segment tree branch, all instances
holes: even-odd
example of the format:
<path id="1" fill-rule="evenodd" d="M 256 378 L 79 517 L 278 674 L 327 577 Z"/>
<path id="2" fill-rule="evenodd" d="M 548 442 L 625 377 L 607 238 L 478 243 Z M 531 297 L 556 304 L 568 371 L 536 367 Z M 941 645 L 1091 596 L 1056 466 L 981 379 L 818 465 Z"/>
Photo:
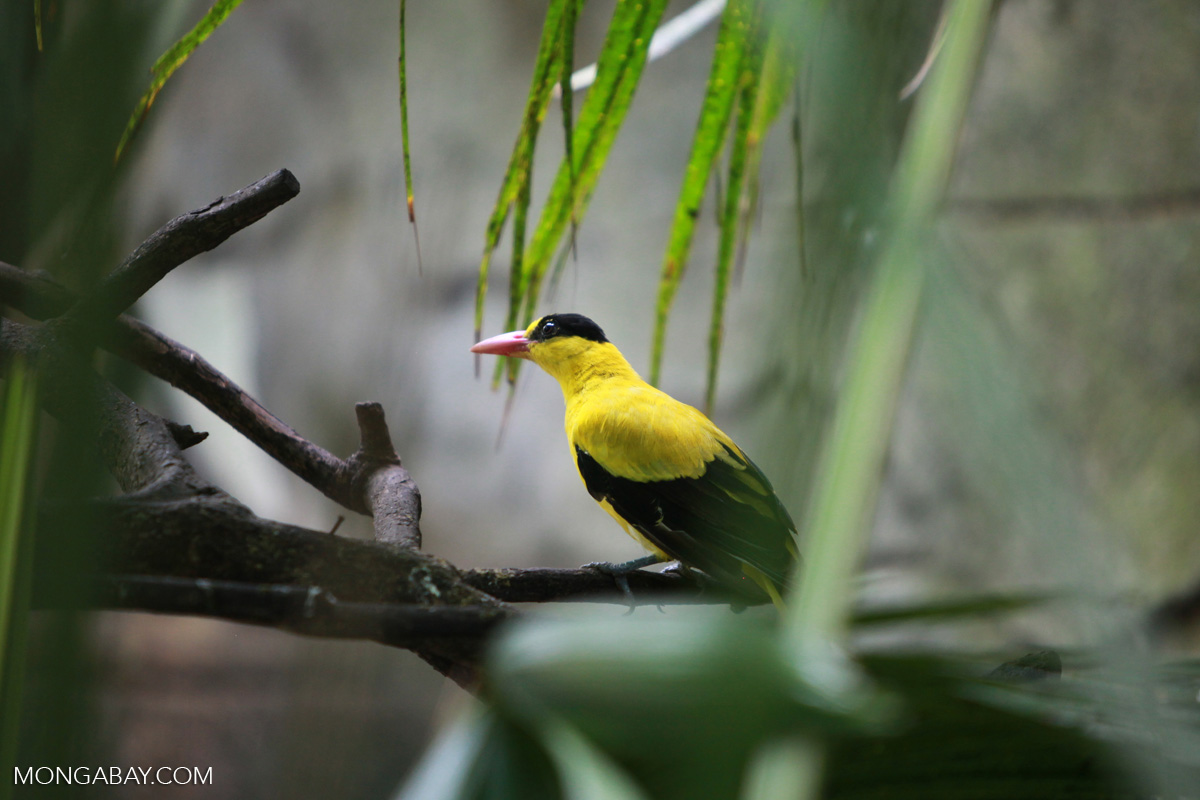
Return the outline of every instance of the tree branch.
<path id="1" fill-rule="evenodd" d="M 465 583 L 500 600 L 513 603 L 533 602 L 537 603 L 584 599 L 597 602 L 629 603 L 629 598 L 618 587 L 612 577 L 593 569 L 505 568 L 463 570 L 462 576 Z M 694 572 L 656 572 L 637 570 L 625 575 L 634 597 L 651 597 L 653 602 L 733 604 L 739 606 L 747 605 L 746 598 L 733 595 L 715 583 Z"/>
<path id="2" fill-rule="evenodd" d="M 216 247 L 235 233 L 252 224 L 299 193 L 298 180 L 284 168 L 228 196 L 219 198 L 203 208 L 182 215 L 170 221 L 149 237 L 91 293 L 67 312 L 64 321 L 75 328 L 89 328 L 115 317 L 130 306 L 173 269 L 195 256 Z"/>
<path id="3" fill-rule="evenodd" d="M 44 504 L 39 510 L 35 563 L 36 603 L 44 607 L 86 604 L 90 598 L 78 596 L 78 581 L 64 581 L 48 571 L 62 569 L 57 559 L 63 552 L 88 552 L 90 564 L 102 564 L 102 573 L 80 576 L 83 581 L 97 580 L 117 584 L 132 575 L 153 583 L 163 579 L 291 587 L 287 592 L 322 593 L 342 603 L 427 607 L 488 607 L 487 625 L 514 615 L 513 608 L 464 583 L 458 570 L 445 561 L 419 551 L 348 538 L 263 519 L 222 495 L 198 495 L 168 499 L 124 498 L 73 503 L 60 501 Z M 148 588 L 123 600 L 121 608 L 164 612 L 166 603 L 176 603 L 176 611 L 264 624 L 313 635 L 375 639 L 407 647 L 465 687 L 475 684 L 484 642 L 478 635 L 421 637 L 415 629 L 401 636 L 404 630 L 368 627 L 388 617 L 383 611 L 332 611 L 315 622 L 284 615 L 287 606 L 273 589 L 258 596 L 266 605 L 258 619 L 246 604 L 236 605 L 235 598 L 250 602 L 248 593 L 220 595 L 232 604 L 217 608 L 206 604 L 205 595 L 181 595 L 178 587 L 156 595 Z M 77 529 L 80 519 L 89 521 L 85 530 Z"/>
<path id="4" fill-rule="evenodd" d="M 197 352 L 173 340 L 153 328 L 124 314 L 112 324 L 98 328 L 101 346 L 187 393 L 289 470 L 343 507 L 363 514 L 372 515 L 364 469 L 380 460 L 369 459 L 350 464 L 311 442 L 275 416 Z M 70 291 L 46 277 L 29 273 L 0 261 L 0 296 L 14 307 L 36 319 L 52 318 L 70 308 L 75 296 Z M 419 512 L 419 497 L 404 507 Z M 398 532 L 395 541 L 406 540 Z M 388 542 L 390 533 L 380 539 Z M 402 476 L 397 485 L 405 485 Z"/>
<path id="5" fill-rule="evenodd" d="M 504 605 L 508 602 L 546 602 L 585 599 L 626 604 L 629 600 L 610 577 L 591 569 L 489 569 L 459 570 L 443 560 L 418 551 L 329 534 L 257 517 L 242 507 L 203 497 L 154 501 L 118 499 L 88 502 L 86 517 L 95 523 L 84 534 L 108 574 L 199 579 L 319 588 L 345 602 L 384 604 Z M 653 597 L 653 601 L 721 603 L 738 602 L 694 573 L 685 575 L 636 571 L 628 575 L 630 588 L 638 595 Z M 48 556 L 60 550 L 66 538 L 81 535 L 70 528 L 81 515 L 69 504 L 55 502 L 40 509 L 38 553 Z"/>
<path id="6" fill-rule="evenodd" d="M 374 522 L 375 541 L 412 549 L 420 549 L 422 535 L 418 525 L 421 513 L 421 500 L 419 490 L 394 449 L 382 406 L 378 403 L 357 403 L 356 408 L 361 440 L 360 449 L 347 460 L 348 469 L 357 476 L 355 495 L 365 498 Z M 364 486 L 360 486 L 363 477 L 367 478 Z"/>
<path id="7" fill-rule="evenodd" d="M 545 602 L 584 599 L 622 604 L 629 602 L 610 577 L 593 570 L 509 569 L 459 571 L 447 562 L 419 551 L 342 537 L 264 519 L 215 495 L 168 500 L 114 499 L 80 504 L 50 503 L 39 509 L 34 605 L 40 608 L 82 607 L 187 614 L 267 626 L 312 636 L 364 639 L 410 649 L 468 689 L 474 685 L 486 638 L 498 624 L 518 614 L 507 602 Z M 628 576 L 632 590 L 652 602 L 731 602 L 729 598 L 700 584 L 697 577 L 636 571 Z M 45 571 L 61 569 L 54 557 L 81 544 L 106 571 L 76 580 L 54 580 Z M 82 516 L 92 522 L 84 532 L 73 527 Z"/>
<path id="8" fill-rule="evenodd" d="M 88 610 L 123 610 L 200 616 L 269 627 L 314 637 L 369 640 L 396 647 L 416 649 L 441 640 L 484 640 L 497 625 L 512 615 L 496 605 L 432 606 L 420 604 L 391 604 L 342 601 L 323 588 L 288 585 L 133 575 L 100 575 L 89 580 L 84 596 Z M 44 598 L 39 607 L 72 607 L 61 598 Z"/>
<path id="9" fill-rule="evenodd" d="M 37 364 L 42 375 L 40 399 L 45 408 L 71 428 L 82 447 L 91 442 L 98 442 L 98 452 L 123 490 L 147 495 L 179 496 L 218 491 L 200 477 L 185 458 L 167 421 L 143 408 L 93 372 L 76 351 L 64 345 L 55 333 L 45 328 L 35 329 L 0 317 L 0 354 L 18 354 Z"/>

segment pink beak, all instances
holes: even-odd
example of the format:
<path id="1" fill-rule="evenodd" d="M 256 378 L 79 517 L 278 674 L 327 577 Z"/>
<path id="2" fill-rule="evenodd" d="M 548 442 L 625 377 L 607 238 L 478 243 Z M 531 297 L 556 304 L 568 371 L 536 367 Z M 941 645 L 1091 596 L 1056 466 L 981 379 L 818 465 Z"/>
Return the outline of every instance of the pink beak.
<path id="1" fill-rule="evenodd" d="M 523 358 L 527 358 L 529 342 L 523 330 L 519 330 L 498 335 L 479 342 L 470 348 L 472 353 L 500 355 Z"/>

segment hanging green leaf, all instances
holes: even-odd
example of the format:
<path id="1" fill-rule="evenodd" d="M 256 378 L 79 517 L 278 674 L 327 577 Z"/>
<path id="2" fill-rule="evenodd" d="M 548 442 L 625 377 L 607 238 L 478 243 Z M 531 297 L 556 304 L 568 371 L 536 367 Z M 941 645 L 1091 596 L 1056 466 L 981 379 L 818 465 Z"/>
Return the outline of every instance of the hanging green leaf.
<path id="1" fill-rule="evenodd" d="M 525 289 L 524 272 L 523 268 L 529 205 L 531 201 L 532 182 L 530 173 L 526 173 L 526 179 L 521 181 L 515 205 L 512 235 L 512 268 L 510 274 L 509 299 L 509 307 L 506 330 L 512 330 L 519 326 L 517 312 L 520 308 L 522 295 Z M 515 381 L 516 373 L 507 362 L 514 362 L 516 359 L 498 359 L 494 369 L 493 386 L 497 385 L 504 370 L 508 367 L 509 382 Z"/>
<path id="2" fill-rule="evenodd" d="M 575 3 L 569 2 L 565 10 L 562 27 L 562 57 L 563 67 L 561 71 L 560 87 L 561 105 L 564 134 L 564 162 L 569 169 L 570 192 L 574 197 L 575 185 L 573 135 L 573 92 L 571 86 L 571 78 L 574 71 L 574 45 L 578 8 Z M 573 253 L 575 248 L 577 220 L 572 208 L 571 220 L 571 234 L 570 245 Z"/>
<path id="3" fill-rule="evenodd" d="M 582 217 L 606 159 L 630 105 L 644 67 L 649 42 L 666 6 L 665 0 L 619 0 L 597 64 L 597 77 L 580 110 L 573 137 L 574 173 L 565 161 L 560 167 L 527 252 L 527 287 L 524 300 L 524 320 L 530 323 L 540 295 L 540 285 L 568 222 L 573 215 L 578 219 Z"/>
<path id="4" fill-rule="evenodd" d="M 728 4 L 723 14 L 703 104 L 673 221 L 659 283 L 650 377 L 650 383 L 657 383 L 660 375 L 667 320 L 674 297 L 686 268 L 688 255 L 708 180 L 725 139 L 736 98 L 749 31 L 746 0 L 735 0 Z"/>
<path id="5" fill-rule="evenodd" d="M 415 218 L 414 195 L 411 165 L 408 113 L 406 67 L 406 0 L 400 0 L 399 9 L 399 50 L 398 67 L 400 114 L 401 120 L 402 150 L 408 218 L 413 229 L 419 274 L 423 272 L 418 232 Z"/>
<path id="6" fill-rule="evenodd" d="M 746 139 L 746 172 L 747 188 L 741 203 L 737 253 L 734 270 L 735 280 L 740 279 L 744 266 L 751 224 L 757 214 L 760 191 L 760 169 L 764 143 L 767 135 L 777 118 L 784 102 L 792 94 L 795 83 L 797 57 L 791 42 L 784 34 L 781 25 L 769 25 L 766 31 L 766 40 L 755 108 Z"/>
<path id="7" fill-rule="evenodd" d="M 575 183 L 573 148 L 573 126 L 572 93 L 568 91 L 574 56 L 574 38 L 580 2 L 567 2 L 563 8 L 561 30 L 559 71 L 565 144 L 565 162 L 570 168 L 569 180 L 573 192 Z M 531 168 L 519 190 L 513 232 L 513 254 L 510 279 L 510 293 L 506 329 L 511 330 L 519 326 L 522 301 L 528 283 L 524 258 L 528 208 L 531 201 Z M 494 372 L 493 385 L 497 385 L 502 374 L 507 370 L 509 382 L 514 382 L 518 373 L 519 364 L 511 359 L 497 360 Z M 574 248 L 576 219 L 572 213 L 570 247 Z"/>
<path id="8" fill-rule="evenodd" d="M 620 0 L 615 8 L 606 39 L 597 62 L 597 77 L 581 107 L 572 138 L 572 163 L 561 163 L 532 237 L 525 250 L 521 274 L 521 306 L 509 308 L 509 320 L 523 320 L 524 324 L 531 322 L 539 299 L 542 282 L 570 220 L 581 219 L 606 159 L 630 105 L 644 66 L 649 40 L 666 6 L 666 0 Z M 514 380 L 520 366 L 520 360 L 508 359 L 507 367 L 510 380 Z"/>
<path id="9" fill-rule="evenodd" d="M 208 38 L 240 4 L 242 0 L 217 0 L 197 25 L 173 45 L 156 61 L 151 70 L 152 80 L 150 87 L 137 103 L 117 146 L 114 161 L 118 161 L 126 147 L 140 126 L 160 91 L 170 77 L 190 56 L 193 51 Z"/>
<path id="10" fill-rule="evenodd" d="M 483 313 L 491 257 L 500 239 L 512 205 L 522 195 L 523 185 L 532 181 L 532 162 L 538 132 L 545 115 L 561 66 L 559 42 L 563 13 L 568 0 L 552 0 L 547 10 L 530 89 L 522 120 L 522 124 L 502 182 L 500 192 L 486 228 L 484 251 L 477 280 L 475 315 L 475 340 L 482 335 Z M 521 265 L 513 264 L 511 280 L 517 285 L 518 295 L 523 294 Z"/>
<path id="11" fill-rule="evenodd" d="M 849 346 L 846 376 L 834 413 L 832 430 L 821 459 L 817 482 L 802 526 L 808 547 L 796 581 L 798 588 L 784 617 L 785 635 L 795 643 L 817 640 L 843 641 L 848 627 L 853 583 L 876 504 L 877 492 L 914 333 L 925 274 L 921 250 L 943 195 L 953 163 L 956 139 L 963 121 L 990 17 L 990 3 L 960 0 L 945 7 L 949 17 L 945 47 L 919 99 L 889 186 L 884 235 L 862 311 L 861 320 Z M 804 789 L 788 796 L 815 797 L 820 793 L 815 770 L 798 768 L 824 762 L 825 746 L 814 739 L 789 745 L 788 757 L 769 768 L 780 785 L 794 785 L 799 777 Z"/>
<path id="12" fill-rule="evenodd" d="M 755 115 L 763 60 L 761 49 L 755 40 L 759 26 L 755 23 L 747 34 L 751 40 L 746 44 L 739 81 L 738 116 L 730 148 L 727 184 L 723 207 L 720 212 L 718 253 L 709 339 L 705 403 L 705 413 L 711 415 L 715 400 L 717 378 L 723 335 L 724 309 L 732 272 L 732 265 L 739 232 L 739 213 L 743 204 L 743 188 L 745 181 L 750 132 Z M 756 14 L 756 22 L 760 21 L 761 14 Z"/>

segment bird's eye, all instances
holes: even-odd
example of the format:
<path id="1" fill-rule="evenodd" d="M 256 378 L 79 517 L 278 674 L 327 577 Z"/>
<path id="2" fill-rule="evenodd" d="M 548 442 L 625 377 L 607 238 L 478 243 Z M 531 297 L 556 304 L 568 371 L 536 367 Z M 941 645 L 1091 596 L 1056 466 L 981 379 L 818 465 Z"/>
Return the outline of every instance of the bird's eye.
<path id="1" fill-rule="evenodd" d="M 545 339 L 550 338 L 557 333 L 557 326 L 555 322 L 551 321 L 546 321 L 542 327 L 542 338 Z"/>

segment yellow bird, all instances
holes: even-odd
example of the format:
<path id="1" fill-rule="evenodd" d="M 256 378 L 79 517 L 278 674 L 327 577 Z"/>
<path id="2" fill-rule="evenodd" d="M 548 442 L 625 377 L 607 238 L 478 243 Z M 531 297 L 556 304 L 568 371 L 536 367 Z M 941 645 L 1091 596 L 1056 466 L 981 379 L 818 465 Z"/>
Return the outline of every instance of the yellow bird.
<path id="1" fill-rule="evenodd" d="M 758 587 L 777 605 L 799 555 L 795 543 L 795 525 L 765 476 L 737 445 L 702 413 L 644 382 L 596 323 L 580 314 L 549 314 L 525 329 L 479 341 L 470 351 L 530 359 L 559 381 L 566 402 L 565 429 L 580 475 L 590 495 L 653 555 L 621 564 L 597 565 L 618 576 L 654 562 L 677 560 L 751 596 L 761 597 Z"/>

